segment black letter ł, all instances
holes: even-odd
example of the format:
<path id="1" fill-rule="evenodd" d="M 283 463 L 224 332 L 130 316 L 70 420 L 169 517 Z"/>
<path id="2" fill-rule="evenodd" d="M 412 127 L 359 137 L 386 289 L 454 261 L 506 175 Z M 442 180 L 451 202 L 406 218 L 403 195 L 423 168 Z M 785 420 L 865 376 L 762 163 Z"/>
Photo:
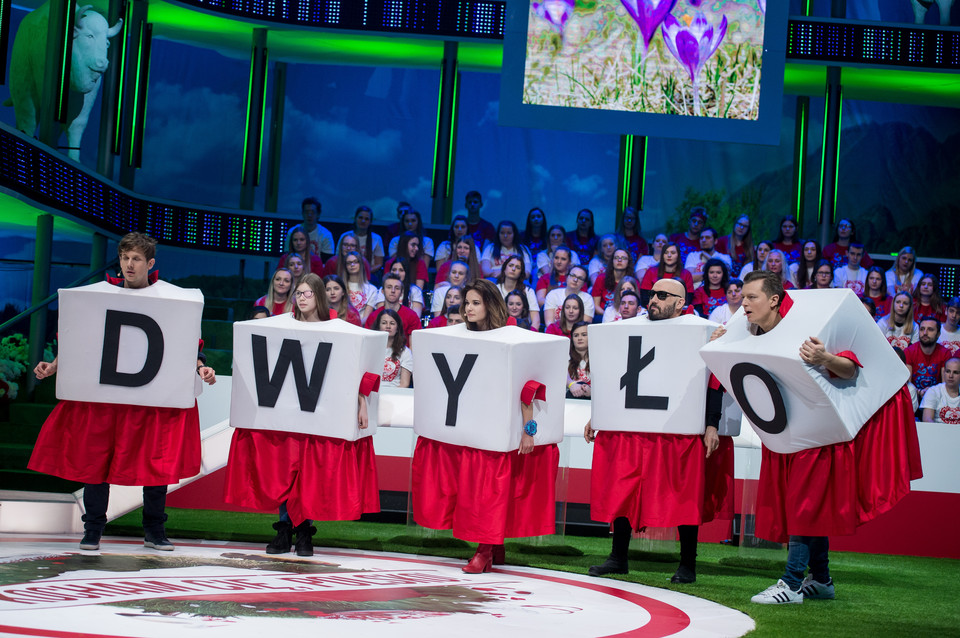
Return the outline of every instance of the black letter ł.
<path id="1" fill-rule="evenodd" d="M 107 309 L 104 328 L 104 336 L 99 380 L 100 384 L 128 387 L 141 387 L 153 380 L 158 373 L 163 359 L 164 341 L 160 326 L 151 317 L 142 314 Z M 117 372 L 119 353 L 120 332 L 123 325 L 137 328 L 143 331 L 147 339 L 147 353 L 141 371 L 134 373 Z"/>
<path id="2" fill-rule="evenodd" d="M 638 394 L 639 378 L 639 373 L 655 359 L 655 347 L 646 354 L 641 356 L 642 344 L 642 336 L 630 336 L 628 342 L 627 370 L 620 378 L 620 389 L 626 388 L 625 409 L 635 409 L 668 410 L 669 397 L 641 395 Z"/>
<path id="3" fill-rule="evenodd" d="M 450 426 L 456 426 L 459 396 L 472 369 L 478 357 L 477 353 L 465 355 L 456 378 L 453 378 L 451 371 L 444 355 L 440 353 L 433 353 L 432 355 L 436 363 L 443 382 L 448 392 L 448 396 L 445 425 Z"/>
<path id="4" fill-rule="evenodd" d="M 332 346 L 330 343 L 318 343 L 309 381 L 307 379 L 300 340 L 283 339 L 278 359 L 271 377 L 269 373 L 269 365 L 267 359 L 266 337 L 261 335 L 252 335 L 252 352 L 255 378 L 259 407 L 275 407 L 289 367 L 293 367 L 294 378 L 301 410 L 307 412 L 314 412 L 318 402 Z"/>

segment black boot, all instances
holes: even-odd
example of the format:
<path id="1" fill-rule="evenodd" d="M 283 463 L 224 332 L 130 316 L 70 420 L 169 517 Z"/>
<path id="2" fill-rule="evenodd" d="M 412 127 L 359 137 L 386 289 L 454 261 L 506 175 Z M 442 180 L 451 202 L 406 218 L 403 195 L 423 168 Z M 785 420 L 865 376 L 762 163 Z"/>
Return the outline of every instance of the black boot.
<path id="1" fill-rule="evenodd" d="M 612 552 L 602 564 L 591 566 L 587 573 L 592 576 L 603 576 L 609 574 L 628 574 L 628 549 L 632 533 L 632 529 L 627 518 L 619 517 L 614 520 L 613 527 Z"/>
<path id="2" fill-rule="evenodd" d="M 680 542 L 680 563 L 674 575 L 671 577 L 670 582 L 676 584 L 688 584 L 696 582 L 696 563 L 698 535 L 698 526 L 688 525 L 680 525 L 678 528 L 678 534 Z"/>
<path id="3" fill-rule="evenodd" d="M 282 554 L 290 551 L 292 544 L 292 524 L 288 521 L 279 521 L 273 524 L 273 528 L 278 532 L 275 538 L 266 546 L 266 554 Z"/>
<path id="4" fill-rule="evenodd" d="M 314 554 L 312 540 L 313 534 L 317 531 L 310 521 L 305 521 L 292 530 L 296 533 L 295 546 L 297 556 L 311 556 Z"/>

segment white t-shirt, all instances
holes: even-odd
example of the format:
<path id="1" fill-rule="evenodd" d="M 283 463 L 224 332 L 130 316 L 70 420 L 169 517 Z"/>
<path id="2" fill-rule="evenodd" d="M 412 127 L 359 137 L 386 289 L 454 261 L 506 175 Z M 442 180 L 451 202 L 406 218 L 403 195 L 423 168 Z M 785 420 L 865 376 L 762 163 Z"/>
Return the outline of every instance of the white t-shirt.
<path id="1" fill-rule="evenodd" d="M 591 281 L 593 281 L 600 272 L 605 272 L 606 262 L 598 256 L 594 256 L 588 264 L 588 274 Z"/>
<path id="2" fill-rule="evenodd" d="M 941 329 L 941 333 L 938 342 L 950 351 L 952 356 L 957 356 L 957 352 L 960 351 L 960 330 L 953 332 L 948 332 L 945 324 Z"/>
<path id="3" fill-rule="evenodd" d="M 358 310 L 361 314 L 366 306 L 374 307 L 374 300 L 378 292 L 377 288 L 368 282 L 361 284 L 351 282 L 347 284 L 350 303 Z"/>
<path id="4" fill-rule="evenodd" d="M 422 289 L 415 285 L 411 285 L 410 290 L 410 303 L 417 303 L 424 304 L 424 299 Z M 379 308 L 385 301 L 382 288 L 380 288 L 375 295 L 371 304 L 376 308 Z M 401 304 L 403 300 L 401 296 Z"/>
<path id="5" fill-rule="evenodd" d="M 529 285 L 525 285 L 525 294 L 531 314 L 539 311 L 540 307 L 536 296 L 536 292 Z M 506 289 L 505 284 L 497 284 L 497 287 L 504 299 L 511 290 Z M 442 303 L 442 297 L 441 299 L 441 305 Z"/>
<path id="6" fill-rule="evenodd" d="M 536 254 L 537 270 L 540 275 L 549 273 L 552 268 L 552 259 L 553 255 L 547 251 L 542 251 Z M 571 260 L 570 265 L 580 265 L 580 260 L 578 254 L 571 251 Z"/>
<path id="7" fill-rule="evenodd" d="M 877 321 L 877 324 L 883 332 L 891 346 L 898 347 L 904 350 L 912 343 L 919 341 L 919 325 L 914 321 L 911 335 L 905 335 L 904 330 L 905 326 L 897 326 L 893 323 L 892 314 L 883 317 Z"/>
<path id="8" fill-rule="evenodd" d="M 894 268 L 886 271 L 886 282 L 888 291 L 888 295 L 892 297 L 896 295 L 896 288 L 898 276 Z M 910 282 L 910 289 L 908 292 L 912 293 L 923 276 L 923 274 L 919 269 L 915 269 L 913 276 Z"/>
<path id="9" fill-rule="evenodd" d="M 307 232 L 311 249 L 318 256 L 322 254 L 329 255 L 335 254 L 333 234 L 327 229 L 319 224 L 311 231 Z M 302 224 L 296 224 L 290 228 L 287 232 L 282 252 L 288 252 L 290 238 L 295 231 L 299 230 L 303 230 Z"/>
<path id="10" fill-rule="evenodd" d="M 695 251 L 687 255 L 684 266 L 685 269 L 696 275 L 703 275 L 703 268 L 707 260 L 712 259 L 719 259 L 727 265 L 728 272 L 732 270 L 732 260 L 728 255 L 718 252 L 714 249 L 713 253 L 707 253 L 704 251 Z"/>
<path id="11" fill-rule="evenodd" d="M 445 240 L 439 244 L 434 254 L 435 261 L 440 262 L 448 260 L 451 260 L 452 250 L 452 246 L 450 240 Z M 475 250 L 478 261 L 480 260 L 481 256 L 480 248 L 474 245 Z"/>
<path id="12" fill-rule="evenodd" d="M 859 297 L 865 293 L 866 287 L 867 269 L 861 267 L 854 271 L 848 266 L 844 266 L 835 271 L 833 283 L 833 288 L 848 288 L 854 291 Z"/>
<path id="13" fill-rule="evenodd" d="M 388 346 L 385 351 L 385 360 L 382 375 L 382 382 L 395 387 L 399 387 L 401 382 L 401 368 L 406 369 L 413 375 L 413 363 L 412 352 L 408 347 L 404 347 L 399 362 L 392 358 L 392 349 Z"/>
<path id="14" fill-rule="evenodd" d="M 710 314 L 708 319 L 716 323 L 723 325 L 727 323 L 733 315 L 729 307 L 728 303 L 723 303 L 715 308 Z"/>
<path id="15" fill-rule="evenodd" d="M 941 383 L 927 389 L 922 399 L 920 407 L 923 409 L 929 408 L 933 410 L 934 414 L 934 422 L 939 423 L 956 424 L 960 424 L 960 394 L 956 397 L 950 397 L 945 388 L 945 384 Z"/>
<path id="16" fill-rule="evenodd" d="M 635 270 L 635 274 L 638 281 L 642 280 L 645 274 L 648 269 L 658 267 L 659 262 L 650 255 L 643 255 L 638 259 Z"/>
<path id="17" fill-rule="evenodd" d="M 565 288 L 561 288 L 550 291 L 545 298 L 544 311 L 553 310 L 555 311 L 561 307 L 568 294 Z M 581 290 L 578 294 L 584 305 L 584 311 L 585 317 L 594 317 L 596 309 L 594 301 L 591 295 Z"/>
<path id="18" fill-rule="evenodd" d="M 423 254 L 433 259 L 435 253 L 433 240 L 429 237 L 425 236 L 422 239 Z M 400 237 L 398 236 L 391 239 L 389 245 L 388 250 L 391 257 L 396 256 Z"/>
<path id="19" fill-rule="evenodd" d="M 500 258 L 496 260 L 493 256 L 494 244 L 488 243 L 482 252 L 481 261 L 488 260 L 491 265 L 495 275 L 499 274 L 501 268 L 508 258 L 514 255 L 521 256 L 524 261 L 525 268 L 528 278 L 532 273 L 532 260 L 528 251 L 524 248 L 519 248 L 509 249 L 501 248 Z"/>

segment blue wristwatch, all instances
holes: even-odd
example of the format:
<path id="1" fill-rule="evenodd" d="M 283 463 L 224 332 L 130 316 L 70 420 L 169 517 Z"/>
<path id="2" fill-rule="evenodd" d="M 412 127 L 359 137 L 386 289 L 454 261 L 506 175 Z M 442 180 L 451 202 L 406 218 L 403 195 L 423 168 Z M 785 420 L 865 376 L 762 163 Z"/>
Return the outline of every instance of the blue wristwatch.
<path id="1" fill-rule="evenodd" d="M 530 436 L 535 436 L 537 432 L 537 428 L 538 424 L 535 420 L 531 419 L 525 423 L 523 430 L 524 430 L 524 433 Z"/>

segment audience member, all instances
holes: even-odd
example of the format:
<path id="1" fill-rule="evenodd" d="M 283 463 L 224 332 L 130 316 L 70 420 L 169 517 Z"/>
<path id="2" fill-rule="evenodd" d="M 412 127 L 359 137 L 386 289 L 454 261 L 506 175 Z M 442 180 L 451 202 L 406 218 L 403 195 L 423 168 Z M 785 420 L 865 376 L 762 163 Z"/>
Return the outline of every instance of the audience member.
<path id="1" fill-rule="evenodd" d="M 428 328 L 445 327 L 448 323 L 447 317 L 448 311 L 451 306 L 455 306 L 459 307 L 463 299 L 461 285 L 451 285 L 444 288 L 443 294 L 435 290 L 432 304 L 436 305 L 437 299 L 442 300 L 440 307 L 433 311 L 434 316 L 428 324 Z"/>
<path id="2" fill-rule="evenodd" d="M 622 243 L 617 235 L 613 234 L 604 234 L 599 239 L 597 253 L 590 261 L 588 265 L 588 273 L 590 280 L 595 282 L 598 275 L 605 271 L 616 249 L 621 248 L 626 250 L 626 246 Z"/>
<path id="3" fill-rule="evenodd" d="M 253 320 L 265 318 L 271 316 L 269 309 L 264 306 L 253 306 L 247 316 L 247 320 Z"/>
<path id="4" fill-rule="evenodd" d="M 310 242 L 307 233 L 301 229 L 295 229 L 290 232 L 287 247 L 287 252 L 281 255 L 277 268 L 285 267 L 284 266 L 288 257 L 295 254 L 301 257 L 305 272 L 314 272 L 321 276 L 324 271 L 324 262 L 310 247 Z"/>
<path id="5" fill-rule="evenodd" d="M 890 314 L 880 318 L 877 323 L 891 345 L 905 350 L 909 345 L 918 341 L 919 337 L 919 327 L 914 320 L 913 299 L 910 293 L 903 291 L 894 295 Z"/>
<path id="6" fill-rule="evenodd" d="M 800 256 L 800 250 L 801 246 L 797 240 L 797 224 L 795 219 L 791 216 L 784 216 L 781 221 L 777 238 L 773 242 L 774 248 L 783 252 L 786 260 L 789 264 L 798 263 Z"/>
<path id="7" fill-rule="evenodd" d="M 352 232 L 357 241 L 357 249 L 370 265 L 372 272 L 378 272 L 383 264 L 385 255 L 383 240 L 379 234 L 372 232 L 370 228 L 373 220 L 373 211 L 367 206 L 361 205 L 355 210 L 354 222 Z M 327 272 L 336 272 L 328 268 Z M 344 239 L 341 235 L 341 244 Z"/>
<path id="8" fill-rule="evenodd" d="M 587 281 L 587 271 L 582 265 L 571 266 L 567 275 L 565 287 L 553 290 L 545 296 L 544 305 L 544 320 L 546 324 L 552 323 L 558 319 L 557 310 L 563 305 L 563 301 L 570 295 L 577 295 L 584 304 L 584 321 L 592 321 L 596 311 L 593 298 L 584 288 Z"/>
<path id="9" fill-rule="evenodd" d="M 921 404 L 923 422 L 954 424 L 960 425 L 960 359 L 951 356 L 944 364 L 942 370 L 942 383 L 929 387 L 923 396 Z"/>
<path id="10" fill-rule="evenodd" d="M 406 345 L 406 336 L 402 319 L 395 310 L 385 309 L 378 313 L 374 329 L 388 333 L 388 339 L 382 376 L 382 381 L 390 386 L 402 388 L 410 388 L 412 383 L 413 363 L 412 353 Z"/>
<path id="11" fill-rule="evenodd" d="M 408 211 L 413 210 L 413 206 L 408 202 L 404 201 L 400 201 L 397 205 L 396 210 L 396 217 L 397 221 L 387 225 L 385 237 L 390 238 L 400 235 L 403 231 L 402 222 L 403 215 Z"/>
<path id="12" fill-rule="evenodd" d="M 336 275 L 327 275 L 323 279 L 328 307 L 332 311 L 336 313 L 336 317 L 359 327 L 363 325 L 359 313 L 349 302 L 346 284 Z"/>
<path id="13" fill-rule="evenodd" d="M 408 268 L 412 269 L 416 285 L 423 289 L 428 279 L 429 275 L 428 269 L 423 252 L 420 238 L 414 233 L 410 231 L 406 231 L 399 237 L 398 248 L 398 256 L 392 257 L 388 259 L 384 266 L 385 272 L 389 272 L 394 262 L 401 257 L 409 260 Z"/>
<path id="14" fill-rule="evenodd" d="M 457 261 L 447 262 L 449 266 L 447 280 L 434 287 L 433 296 L 431 307 L 431 313 L 436 314 L 440 311 L 441 303 L 445 296 L 447 290 L 452 286 L 461 288 L 469 283 L 469 267 L 465 262 L 458 260 Z"/>
<path id="15" fill-rule="evenodd" d="M 914 312 L 915 320 L 919 322 L 922 318 L 932 317 L 943 323 L 946 319 L 945 309 L 939 289 L 937 278 L 931 274 L 925 274 L 920 279 L 913 293 L 914 303 Z"/>
<path id="16" fill-rule="evenodd" d="M 632 291 L 636 294 L 639 304 L 639 296 L 640 292 L 639 283 L 636 278 L 627 275 L 620 280 L 615 289 L 613 303 L 604 309 L 602 316 L 602 322 L 606 323 L 617 320 L 621 318 L 619 311 L 622 299 L 622 295 L 624 291 Z"/>
<path id="17" fill-rule="evenodd" d="M 867 274 L 864 295 L 872 300 L 876 308 L 876 318 L 878 319 L 889 314 L 891 307 L 893 297 L 888 294 L 884 272 L 879 266 L 873 266 L 868 269 Z"/>
<path id="18" fill-rule="evenodd" d="M 803 242 L 799 261 L 795 264 L 791 264 L 790 267 L 792 278 L 798 288 L 803 289 L 812 288 L 814 280 L 814 270 L 819 261 L 823 259 L 821 250 L 819 244 L 816 240 L 807 240 Z"/>
<path id="19" fill-rule="evenodd" d="M 664 247 L 661 260 L 657 267 L 648 269 L 641 281 L 641 305 L 646 306 L 649 299 L 649 294 L 655 283 L 661 279 L 670 278 L 679 280 L 684 284 L 687 291 L 687 304 L 693 299 L 693 281 L 689 272 L 684 269 L 680 259 L 680 253 L 677 245 L 672 243 Z"/>
<path id="20" fill-rule="evenodd" d="M 441 285 L 449 279 L 449 272 L 452 266 L 452 261 L 461 261 L 467 265 L 467 278 L 466 283 L 471 283 L 480 277 L 481 271 L 475 244 L 473 238 L 468 235 L 461 238 L 454 243 L 453 254 L 452 258 L 446 261 L 441 265 L 437 269 L 434 283 L 435 287 Z"/>
<path id="21" fill-rule="evenodd" d="M 601 275 L 597 277 L 593 285 L 592 294 L 595 307 L 602 312 L 612 303 L 616 286 L 624 276 L 628 276 L 635 271 L 630 254 L 625 248 L 617 248 L 612 254 Z"/>
<path id="22" fill-rule="evenodd" d="M 715 249 L 729 256 L 732 262 L 731 275 L 738 274 L 746 263 L 751 262 L 754 258 L 754 250 L 751 232 L 751 222 L 749 216 L 743 215 L 736 220 L 731 234 L 718 238 Z"/>
<path id="23" fill-rule="evenodd" d="M 526 246 L 532 256 L 534 256 L 546 247 L 548 240 L 548 228 L 545 214 L 542 209 L 534 206 L 528 213 L 524 230 L 519 242 Z"/>
<path id="24" fill-rule="evenodd" d="M 765 240 L 758 242 L 753 260 L 746 263 L 740 270 L 739 278 L 742 279 L 751 272 L 761 270 L 764 263 L 769 253 L 774 247 L 772 241 Z"/>
<path id="25" fill-rule="evenodd" d="M 710 313 L 709 320 L 721 324 L 726 324 L 742 305 L 742 294 L 743 282 L 739 279 L 730 279 L 725 290 L 725 295 L 726 303 L 718 306 Z"/>
<path id="26" fill-rule="evenodd" d="M 428 267 L 435 253 L 433 240 L 429 237 L 424 235 L 422 220 L 420 213 L 415 210 L 410 210 L 405 212 L 401 220 L 403 228 L 403 232 L 399 235 L 391 239 L 388 250 L 389 257 L 393 257 L 397 256 L 400 245 L 400 239 L 407 233 L 413 233 L 419 239 L 421 258 Z"/>
<path id="27" fill-rule="evenodd" d="M 487 242 L 491 242 L 495 240 L 497 234 L 496 230 L 492 224 L 480 216 L 480 211 L 483 206 L 482 198 L 480 193 L 476 191 L 469 191 L 465 197 L 465 207 L 467 211 L 468 234 L 473 238 L 475 244 L 481 251 Z"/>
<path id="28" fill-rule="evenodd" d="M 688 229 L 686 231 L 672 234 L 669 238 L 669 242 L 675 244 L 679 252 L 679 261 L 681 265 L 685 264 L 687 256 L 691 253 L 700 249 L 700 234 L 707 222 L 707 212 L 705 208 L 701 206 L 694 206 L 689 213 Z"/>
<path id="29" fill-rule="evenodd" d="M 847 260 L 847 251 L 849 246 L 853 243 L 857 243 L 856 230 L 852 221 L 845 218 L 841 218 L 837 225 L 832 243 L 824 247 L 823 252 L 823 258 L 830 260 L 835 270 L 840 268 Z M 863 268 L 869 268 L 873 266 L 873 262 L 869 255 L 864 252 L 860 264 Z"/>
<path id="30" fill-rule="evenodd" d="M 439 269 L 446 262 L 456 258 L 453 255 L 453 248 L 459 239 L 467 235 L 467 220 L 465 216 L 461 215 L 457 215 L 453 219 L 446 239 L 437 246 L 435 254 L 435 266 Z M 479 260 L 480 254 L 478 249 L 476 258 Z"/>
<path id="31" fill-rule="evenodd" d="M 364 328 L 373 329 L 378 317 L 386 310 L 394 310 L 401 319 L 401 324 L 406 336 L 406 342 L 410 343 L 410 336 L 415 329 L 423 328 L 420 319 L 413 310 L 402 303 L 404 283 L 400 277 L 391 273 L 384 276 L 383 287 L 383 306 L 371 313 L 365 321 Z"/>
<path id="32" fill-rule="evenodd" d="M 527 295 L 517 290 L 509 291 L 504 299 L 506 304 L 508 316 L 513 318 L 517 326 L 524 329 L 537 330 L 533 326 L 531 310 Z"/>
<path id="33" fill-rule="evenodd" d="M 328 259 L 324 265 L 324 272 L 331 274 L 335 274 L 340 272 L 339 262 L 341 257 L 345 257 L 350 252 L 357 252 L 361 254 L 360 247 L 361 243 L 354 231 L 346 231 L 340 238 L 336 255 Z M 372 267 L 370 262 L 363 256 L 363 265 L 365 272 L 371 273 L 377 269 Z M 382 265 L 383 261 L 381 257 L 380 264 Z"/>
<path id="34" fill-rule="evenodd" d="M 642 309 L 640 303 L 640 296 L 636 293 L 630 290 L 623 290 L 621 293 L 621 299 L 618 311 L 618 317 L 613 321 L 631 319 L 641 315 Z"/>
<path id="35" fill-rule="evenodd" d="M 462 324 L 465 322 L 461 312 L 461 305 L 453 305 L 448 308 L 446 314 L 447 325 L 452 326 Z"/>
<path id="36" fill-rule="evenodd" d="M 539 275 L 548 274 L 553 264 L 552 262 L 555 251 L 557 247 L 562 246 L 568 249 L 571 255 L 571 264 L 578 265 L 580 264 L 579 256 L 569 248 L 566 243 L 566 231 L 561 225 L 554 225 L 549 228 L 547 243 L 543 250 L 536 254 L 536 260 L 537 272 Z"/>
<path id="37" fill-rule="evenodd" d="M 669 243 L 669 238 L 663 233 L 656 235 L 651 245 L 651 251 L 649 255 L 643 255 L 638 259 L 635 271 L 635 275 L 638 281 L 642 281 L 643 277 L 650 268 L 656 268 L 659 264 L 661 257 L 663 248 Z"/>
<path id="38" fill-rule="evenodd" d="M 942 325 L 940 339 L 939 337 L 938 342 L 949 350 L 952 355 L 956 355 L 960 349 L 960 331 L 958 331 L 958 322 L 960 322 L 960 298 L 954 297 L 946 302 L 945 307 L 945 321 Z"/>
<path id="39" fill-rule="evenodd" d="M 295 287 L 302 277 L 307 272 L 303 258 L 299 255 L 295 253 L 292 253 L 287 256 L 285 262 L 280 266 L 287 268 L 292 274 Z"/>
<path id="40" fill-rule="evenodd" d="M 528 250 L 519 242 L 520 238 L 519 231 L 515 223 L 508 220 L 499 222 L 495 239 L 487 244 L 482 252 L 481 263 L 482 276 L 486 278 L 494 278 L 498 277 L 503 266 L 508 258 L 515 255 L 520 257 L 523 261 L 526 273 L 532 272 L 533 260 Z"/>
<path id="41" fill-rule="evenodd" d="M 536 292 L 526 284 L 527 273 L 525 269 L 525 262 L 519 255 L 511 255 L 504 261 L 500 272 L 496 279 L 497 287 L 504 299 L 509 292 L 517 290 L 526 297 L 529 308 L 536 311 L 530 313 L 532 329 L 538 331 L 540 326 L 539 309 Z"/>
<path id="42" fill-rule="evenodd" d="M 398 276 L 402 283 L 402 289 L 400 301 L 402 305 L 408 307 L 416 313 L 418 318 L 422 317 L 424 309 L 424 293 L 413 278 L 413 269 L 409 267 L 409 260 L 399 258 L 390 265 L 389 273 Z M 381 308 L 385 300 L 382 288 L 373 301 L 374 308 Z"/>
<path id="43" fill-rule="evenodd" d="M 303 230 L 309 237 L 310 251 L 321 258 L 321 262 L 334 254 L 334 245 L 333 236 L 331 232 L 317 223 L 321 213 L 321 203 L 314 197 L 309 197 L 302 200 L 301 207 L 302 223 L 295 225 L 288 229 L 284 244 L 285 246 L 289 245 L 292 233 L 296 230 Z"/>
<path id="44" fill-rule="evenodd" d="M 813 284 L 809 287 L 812 289 L 829 289 L 834 287 L 835 276 L 831 262 L 825 259 L 821 259 L 816 265 L 814 273 Z"/>
<path id="45" fill-rule="evenodd" d="M 886 280 L 888 293 L 891 297 L 900 292 L 905 292 L 912 294 L 923 275 L 922 271 L 916 268 L 916 255 L 913 247 L 905 246 L 900 251 L 894 264 L 886 273 Z"/>
<path id="46" fill-rule="evenodd" d="M 571 334 L 570 355 L 567 372 L 567 398 L 591 399 L 591 381 L 589 361 L 588 338 L 588 322 L 578 322 L 572 326 Z"/>
<path id="47" fill-rule="evenodd" d="M 541 275 L 538 280 L 536 286 L 537 299 L 540 306 L 544 305 L 547 294 L 554 290 L 565 288 L 567 274 L 571 265 L 571 259 L 572 253 L 568 247 L 564 246 L 557 246 L 553 251 L 552 267 L 549 273 Z"/>
<path id="48" fill-rule="evenodd" d="M 835 288 L 848 288 L 852 290 L 859 296 L 863 295 L 866 290 L 866 283 L 867 269 L 860 266 L 864 255 L 864 246 L 859 243 L 851 243 L 847 250 L 847 265 L 843 266 L 838 269 L 834 268 L 834 279 L 833 284 Z"/>
<path id="49" fill-rule="evenodd" d="M 595 232 L 594 219 L 594 213 L 589 209 L 583 209 L 578 212 L 576 220 L 576 229 L 566 233 L 566 241 L 567 245 L 573 252 L 577 254 L 579 263 L 588 265 L 596 251 L 598 238 Z"/>
<path id="50" fill-rule="evenodd" d="M 641 226 L 638 211 L 632 207 L 626 207 L 623 212 L 618 233 L 636 263 L 641 257 L 649 254 L 649 247 L 647 242 L 642 236 Z"/>
<path id="51" fill-rule="evenodd" d="M 917 388 L 919 395 L 922 397 L 928 388 L 942 381 L 941 372 L 944 364 L 952 355 L 946 348 L 938 343 L 941 330 L 940 322 L 936 318 L 927 317 L 919 320 L 918 341 L 904 349 L 906 362 L 911 371 L 911 380 Z"/>
<path id="52" fill-rule="evenodd" d="M 789 277 L 789 270 L 785 254 L 780 249 L 773 249 L 767 254 L 767 258 L 764 262 L 762 270 L 776 273 L 781 279 L 784 289 L 789 290 L 795 287 Z"/>
<path id="53" fill-rule="evenodd" d="M 377 294 L 377 289 L 369 280 L 370 273 L 359 252 L 351 252 L 344 256 L 342 260 L 338 263 L 337 276 L 347 284 L 349 302 L 360 314 L 362 321 L 366 322 L 374 308 L 374 301 Z"/>
<path id="54" fill-rule="evenodd" d="M 545 331 L 548 334 L 570 337 L 572 328 L 575 323 L 584 321 L 584 305 L 582 299 L 577 295 L 571 293 L 564 301 L 560 314 L 559 319 L 548 325 Z"/>
<path id="55" fill-rule="evenodd" d="M 699 315 L 706 318 L 718 307 L 724 304 L 726 300 L 728 282 L 730 277 L 727 263 L 720 259 L 710 258 L 702 267 L 705 274 L 703 285 L 695 290 L 692 303 Z M 705 230 L 701 237 L 707 234 Z"/>
<path id="56" fill-rule="evenodd" d="M 290 270 L 283 268 L 277 268 L 272 276 L 270 288 L 266 295 L 256 300 L 253 305 L 268 308 L 271 315 L 277 315 L 292 312 L 292 298 L 293 276 Z"/>
<path id="57" fill-rule="evenodd" d="M 692 251 L 688 254 L 684 263 L 685 269 L 690 273 L 695 284 L 702 282 L 704 273 L 704 267 L 707 261 L 713 259 L 717 259 L 723 262 L 729 271 L 732 267 L 732 262 L 729 256 L 719 252 L 715 248 L 717 234 L 715 229 L 707 227 L 702 230 L 700 236 L 700 251 Z"/>

